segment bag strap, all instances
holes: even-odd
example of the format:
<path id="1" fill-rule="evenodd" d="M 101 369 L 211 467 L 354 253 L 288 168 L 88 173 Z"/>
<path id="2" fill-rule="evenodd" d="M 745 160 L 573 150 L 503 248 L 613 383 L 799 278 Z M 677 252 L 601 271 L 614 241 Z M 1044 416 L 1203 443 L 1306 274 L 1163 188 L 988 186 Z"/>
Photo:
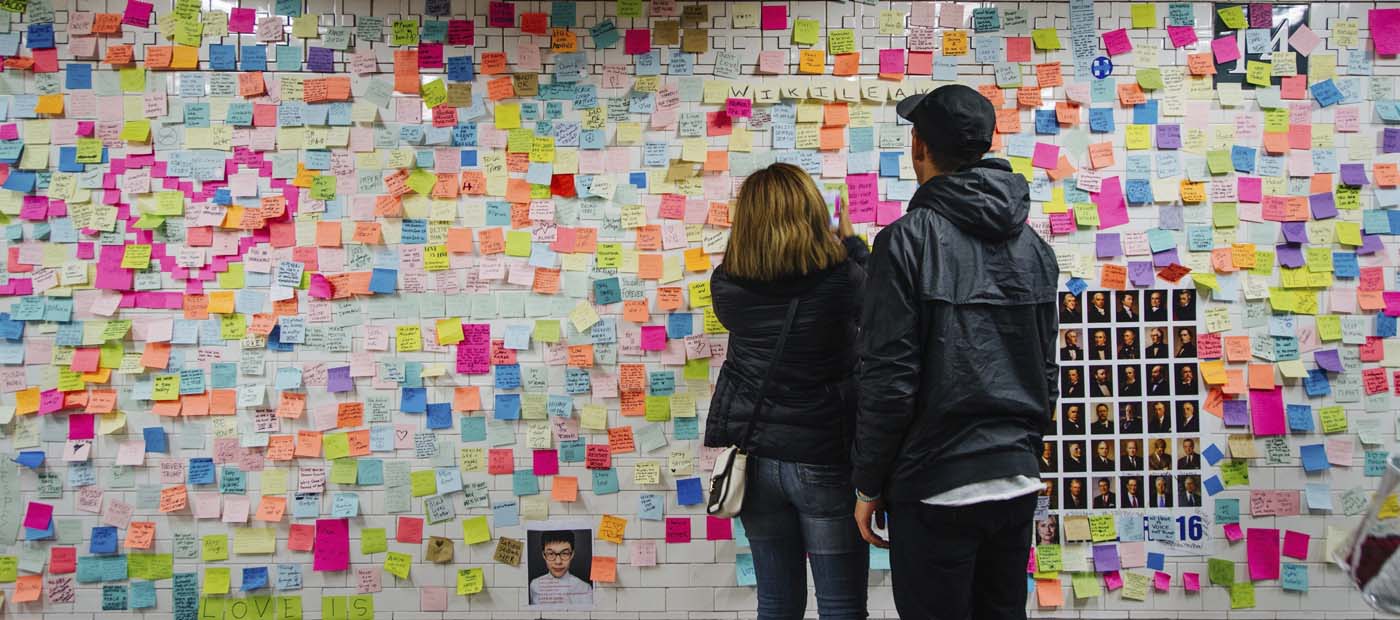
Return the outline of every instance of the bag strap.
<path id="1" fill-rule="evenodd" d="M 758 398 L 739 446 L 741 452 L 747 453 L 749 441 L 755 429 L 770 383 L 774 368 L 780 363 L 788 336 L 795 318 L 800 298 L 795 296 L 788 304 L 783 326 L 776 347 L 774 357 L 767 368 L 758 393 Z"/>

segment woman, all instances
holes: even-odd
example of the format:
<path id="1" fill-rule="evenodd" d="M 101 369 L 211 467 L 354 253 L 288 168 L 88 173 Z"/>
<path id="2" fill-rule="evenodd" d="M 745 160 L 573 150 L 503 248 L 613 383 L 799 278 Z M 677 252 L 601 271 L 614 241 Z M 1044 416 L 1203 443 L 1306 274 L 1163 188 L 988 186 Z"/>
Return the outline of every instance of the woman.
<path id="1" fill-rule="evenodd" d="M 826 203 L 810 176 L 794 165 L 778 163 L 756 172 L 742 184 L 732 215 L 731 235 L 723 262 L 712 275 L 711 286 L 716 315 L 729 332 L 728 352 L 716 383 L 706 427 L 705 446 L 744 445 L 748 434 L 749 480 L 740 518 L 751 543 L 758 585 L 758 617 L 763 620 L 803 618 L 807 601 L 806 556 L 811 559 L 820 619 L 865 618 L 869 551 L 852 518 L 855 500 L 849 460 L 856 412 L 856 334 L 865 280 L 863 265 L 869 250 L 855 234 L 845 210 L 841 208 L 836 234 L 830 229 Z M 780 356 L 777 348 L 793 299 L 797 307 Z M 761 387 L 772 363 L 766 391 Z"/>

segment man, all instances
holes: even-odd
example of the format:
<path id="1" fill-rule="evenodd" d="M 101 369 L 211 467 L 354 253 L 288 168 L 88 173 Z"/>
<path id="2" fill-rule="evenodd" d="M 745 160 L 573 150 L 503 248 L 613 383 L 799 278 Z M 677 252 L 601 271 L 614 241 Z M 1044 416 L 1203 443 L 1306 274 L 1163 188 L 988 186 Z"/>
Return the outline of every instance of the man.
<path id="1" fill-rule="evenodd" d="M 1179 408 L 1177 420 L 1177 431 L 1181 433 L 1195 433 L 1199 432 L 1199 418 L 1196 414 L 1196 405 L 1194 401 L 1183 401 L 1178 404 Z"/>
<path id="2" fill-rule="evenodd" d="M 1064 509 L 1086 509 L 1088 506 L 1085 500 L 1083 492 L 1083 478 L 1072 478 L 1068 484 L 1068 490 L 1065 496 Z"/>
<path id="3" fill-rule="evenodd" d="M 1137 296 L 1136 292 L 1118 292 L 1120 303 L 1117 314 L 1117 320 L 1120 322 L 1137 322 L 1140 318 L 1136 306 L 1136 302 Z"/>
<path id="4" fill-rule="evenodd" d="M 1039 468 L 1042 473 L 1053 473 L 1057 471 L 1057 463 L 1054 451 L 1054 442 L 1042 442 L 1042 451 L 1039 460 Z"/>
<path id="5" fill-rule="evenodd" d="M 1199 491 L 1199 487 L 1198 476 L 1191 475 L 1183 477 L 1180 506 L 1185 507 L 1199 507 L 1201 504 L 1201 497 Z"/>
<path id="6" fill-rule="evenodd" d="M 1081 313 L 1078 305 L 1079 301 L 1078 297 L 1072 293 L 1067 292 L 1063 294 L 1059 312 L 1059 319 L 1060 323 L 1069 324 L 1081 323 Z"/>
<path id="7" fill-rule="evenodd" d="M 1171 455 L 1167 450 L 1167 444 L 1166 439 L 1154 439 L 1152 445 L 1152 452 L 1149 456 L 1148 464 L 1150 469 L 1156 471 L 1167 470 L 1171 469 L 1172 465 Z"/>
<path id="8" fill-rule="evenodd" d="M 1098 492 L 1093 501 L 1093 508 L 1098 509 L 1111 509 L 1116 507 L 1116 495 L 1111 489 L 1111 483 L 1110 479 L 1104 478 L 1098 478 L 1097 483 Z"/>
<path id="9" fill-rule="evenodd" d="M 1163 341 L 1164 337 L 1163 329 L 1159 327 L 1154 327 L 1149 330 L 1149 335 L 1151 343 L 1146 347 L 1145 356 L 1149 359 L 1165 359 L 1168 355 L 1168 348 Z"/>
<path id="10" fill-rule="evenodd" d="M 1173 312 L 1175 321 L 1195 321 L 1194 295 L 1194 291 L 1187 289 L 1182 289 L 1177 294 Z"/>
<path id="11" fill-rule="evenodd" d="M 899 616 L 907 618 L 1025 618 L 1027 594 L 1025 572 L 1040 484 L 1036 456 L 1041 435 L 1049 429 L 1056 400 L 1057 265 L 1054 251 L 1026 223 L 1030 210 L 1028 183 L 1003 159 L 981 159 L 990 147 L 996 122 L 996 108 L 976 90 L 953 83 L 899 102 L 896 113 L 913 123 L 912 162 L 919 185 L 906 214 L 878 233 L 867 268 L 866 303 L 862 319 L 862 385 L 853 457 L 853 479 L 858 495 L 855 516 L 864 538 L 880 547 L 888 544 L 870 528 L 886 521 L 878 515 L 887 505 L 894 597 Z"/>
<path id="12" fill-rule="evenodd" d="M 1138 478 L 1134 477 L 1130 477 L 1123 480 L 1123 508 L 1128 509 L 1135 508 L 1139 508 L 1143 506 L 1140 489 L 1140 483 Z"/>
<path id="13" fill-rule="evenodd" d="M 1082 398 L 1084 395 L 1084 387 L 1078 368 L 1071 367 L 1065 370 L 1063 393 L 1066 398 Z"/>
<path id="14" fill-rule="evenodd" d="M 1110 407 L 1104 403 L 1098 403 L 1095 409 L 1095 420 L 1091 425 L 1091 434 L 1113 434 L 1114 430 Z"/>
<path id="15" fill-rule="evenodd" d="M 1111 442 L 1106 440 L 1101 440 L 1096 443 L 1096 453 L 1093 462 L 1092 470 L 1098 472 L 1110 472 L 1114 471 L 1115 467 Z"/>
<path id="16" fill-rule="evenodd" d="M 1163 291 L 1157 290 L 1149 291 L 1148 298 L 1148 303 L 1145 312 L 1145 320 L 1151 322 L 1164 322 L 1168 320 L 1167 313 L 1167 309 L 1164 297 Z"/>
<path id="17" fill-rule="evenodd" d="M 1170 385 L 1165 364 L 1156 364 L 1151 366 L 1149 370 L 1148 395 L 1153 396 L 1165 396 L 1170 394 Z"/>
<path id="18" fill-rule="evenodd" d="M 1065 416 L 1063 422 L 1063 429 L 1062 434 L 1067 435 L 1081 435 L 1085 434 L 1084 422 L 1080 413 L 1081 406 L 1078 404 L 1068 404 L 1066 407 Z"/>
<path id="19" fill-rule="evenodd" d="M 1093 331 L 1091 336 L 1093 341 L 1091 345 L 1090 352 L 1091 359 L 1096 360 L 1108 360 L 1112 359 L 1112 350 L 1109 341 L 1109 335 L 1107 329 L 1100 328 Z"/>
<path id="20" fill-rule="evenodd" d="M 530 603 L 536 605 L 592 606 L 593 602 L 592 586 L 569 571 L 575 551 L 575 534 L 569 530 L 542 531 L 540 541 L 542 554 L 547 572 L 530 581 L 529 587 Z"/>
<path id="21" fill-rule="evenodd" d="M 1139 440 L 1122 440 L 1124 453 L 1120 460 L 1121 469 L 1125 471 L 1141 471 L 1143 463 L 1139 454 Z"/>
<path id="22" fill-rule="evenodd" d="M 1151 492 L 1149 506 L 1160 508 L 1168 508 L 1172 507 L 1172 501 L 1169 476 L 1153 476 L 1153 488 Z"/>
<path id="23" fill-rule="evenodd" d="M 1179 378 L 1175 392 L 1178 395 L 1193 395 L 1197 394 L 1197 387 L 1194 375 L 1194 367 L 1189 364 L 1179 365 Z"/>
<path id="24" fill-rule="evenodd" d="M 1166 402 L 1160 401 L 1151 403 L 1151 412 L 1148 423 L 1148 433 L 1167 433 L 1171 432 L 1172 420 L 1168 412 Z"/>
<path id="25" fill-rule="evenodd" d="M 1103 292 L 1096 292 L 1091 295 L 1090 299 L 1091 303 L 1088 309 L 1088 321 L 1096 323 L 1107 323 L 1112 321 L 1112 317 L 1110 311 L 1107 306 L 1107 293 Z"/>
<path id="26" fill-rule="evenodd" d="M 1188 438 L 1182 440 L 1181 447 L 1183 454 L 1177 461 L 1177 468 L 1183 470 L 1195 470 L 1200 469 L 1200 456 L 1195 450 L 1195 440 Z"/>
<path id="27" fill-rule="evenodd" d="M 1065 344 L 1060 350 L 1060 360 L 1083 360 L 1083 350 L 1079 343 L 1079 329 L 1064 330 L 1064 340 Z"/>
<path id="28" fill-rule="evenodd" d="M 1107 367 L 1101 366 L 1093 368 L 1093 382 L 1091 388 L 1091 396 L 1098 397 L 1113 397 L 1113 393 L 1112 380 Z"/>
<path id="29" fill-rule="evenodd" d="M 1120 419 L 1119 424 L 1120 432 L 1127 434 L 1135 434 L 1142 433 L 1142 419 L 1136 414 L 1136 404 L 1129 402 L 1120 404 Z"/>
<path id="30" fill-rule="evenodd" d="M 1119 396 L 1142 396 L 1142 386 L 1137 377 L 1137 366 L 1131 365 L 1121 367 L 1120 371 L 1122 375 L 1119 387 Z"/>
<path id="31" fill-rule="evenodd" d="M 1118 359 L 1139 359 L 1139 352 L 1136 340 L 1136 328 L 1124 328 L 1119 331 L 1119 337 L 1120 345 L 1118 349 Z"/>
<path id="32" fill-rule="evenodd" d="M 1194 341 L 1194 332 L 1189 328 L 1180 328 L 1178 331 L 1178 343 L 1175 357 L 1180 358 L 1194 358 L 1197 354 L 1197 350 Z"/>
<path id="33" fill-rule="evenodd" d="M 1068 472 L 1084 472 L 1087 468 L 1083 456 L 1083 442 L 1079 441 L 1065 442 L 1065 457 L 1063 461 L 1063 471 Z"/>

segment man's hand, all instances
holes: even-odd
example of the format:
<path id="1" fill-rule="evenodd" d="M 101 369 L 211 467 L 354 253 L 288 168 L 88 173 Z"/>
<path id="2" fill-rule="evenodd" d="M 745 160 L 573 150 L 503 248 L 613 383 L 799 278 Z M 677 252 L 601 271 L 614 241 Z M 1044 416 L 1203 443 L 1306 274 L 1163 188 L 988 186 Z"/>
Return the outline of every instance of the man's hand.
<path id="1" fill-rule="evenodd" d="M 872 525 L 885 530 L 886 522 L 883 499 L 878 499 L 871 501 L 865 501 L 857 499 L 854 516 L 862 537 L 866 542 L 879 548 L 889 548 L 889 543 L 874 532 Z"/>

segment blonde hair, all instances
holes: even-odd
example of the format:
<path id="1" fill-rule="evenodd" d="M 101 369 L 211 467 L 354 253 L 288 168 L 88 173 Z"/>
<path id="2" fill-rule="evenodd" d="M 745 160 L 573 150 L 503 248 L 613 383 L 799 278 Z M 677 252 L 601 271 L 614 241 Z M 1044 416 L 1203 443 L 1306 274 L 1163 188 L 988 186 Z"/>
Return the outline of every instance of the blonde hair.
<path id="1" fill-rule="evenodd" d="M 846 250 L 830 231 L 826 203 L 811 177 L 796 165 L 776 163 L 750 175 L 741 186 L 732 216 L 731 235 L 724 257 L 724 269 L 732 275 L 747 279 L 769 281 L 796 275 L 804 275 L 833 266 L 846 258 Z"/>

